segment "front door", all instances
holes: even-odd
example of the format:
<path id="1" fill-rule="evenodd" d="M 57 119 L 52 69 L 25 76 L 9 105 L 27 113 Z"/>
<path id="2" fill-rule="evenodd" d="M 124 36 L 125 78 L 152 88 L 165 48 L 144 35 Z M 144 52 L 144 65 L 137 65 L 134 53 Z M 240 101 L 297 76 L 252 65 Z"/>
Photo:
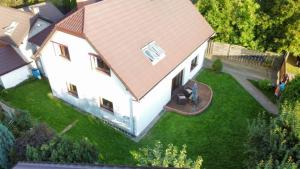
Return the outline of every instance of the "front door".
<path id="1" fill-rule="evenodd" d="M 172 92 L 176 89 L 182 86 L 183 71 L 183 69 L 180 73 L 179 71 L 179 74 L 174 77 L 172 81 Z"/>

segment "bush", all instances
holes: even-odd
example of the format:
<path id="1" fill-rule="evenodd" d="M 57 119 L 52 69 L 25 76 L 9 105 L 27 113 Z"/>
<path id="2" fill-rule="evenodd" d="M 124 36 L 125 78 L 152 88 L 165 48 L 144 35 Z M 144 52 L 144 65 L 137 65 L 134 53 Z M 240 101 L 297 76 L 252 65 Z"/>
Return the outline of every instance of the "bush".
<path id="1" fill-rule="evenodd" d="M 293 107 L 296 108 L 296 106 L 299 106 L 300 100 L 300 76 L 298 76 L 289 83 L 288 84 L 286 90 L 282 93 L 281 98 L 281 105 L 285 104 L 283 103 L 289 104 Z"/>
<path id="2" fill-rule="evenodd" d="M 42 123 L 41 123 L 37 125 L 33 128 L 34 129 L 28 131 L 23 135 L 20 137 L 16 139 L 16 142 L 14 148 L 14 153 L 16 161 L 24 161 L 26 158 L 26 150 L 27 146 L 30 146 L 34 148 L 40 147 L 43 144 L 47 143 L 52 139 L 54 138 L 55 134 L 53 130 L 49 128 L 46 124 Z"/>
<path id="3" fill-rule="evenodd" d="M 212 70 L 216 72 L 221 72 L 223 68 L 223 64 L 221 60 L 220 59 L 216 59 L 213 63 L 212 66 Z"/>
<path id="4" fill-rule="evenodd" d="M 183 145 L 182 149 L 179 152 L 177 147 L 171 144 L 170 143 L 164 151 L 164 149 L 161 143 L 159 141 L 155 144 L 154 148 L 143 148 L 136 152 L 136 151 L 131 152 L 132 156 L 139 166 L 162 167 L 183 168 L 187 168 L 200 169 L 203 161 L 201 157 L 198 157 L 196 161 L 192 161 L 191 159 L 187 159 L 186 150 L 186 145 Z"/>
<path id="5" fill-rule="evenodd" d="M 10 151 L 14 143 L 14 138 L 12 134 L 5 126 L 0 123 L 0 168 L 8 168 L 9 154 Z"/>
<path id="6" fill-rule="evenodd" d="M 4 120 L 4 125 L 8 127 L 12 132 L 15 137 L 16 138 L 20 137 L 23 134 L 28 130 L 32 128 L 33 127 L 33 123 L 30 114 L 27 112 L 15 112 L 16 116 L 12 119 L 8 117 L 7 116 Z"/>
<path id="7" fill-rule="evenodd" d="M 267 79 L 263 80 L 259 80 L 258 82 L 258 85 L 260 89 L 264 90 L 268 91 L 266 90 L 271 90 L 272 88 L 272 82 L 269 80 L 265 80 Z"/>
<path id="8" fill-rule="evenodd" d="M 95 146 L 91 144 L 88 140 L 83 139 L 83 140 L 76 141 L 69 139 L 65 137 L 56 137 L 48 143 L 43 145 L 38 148 L 33 148 L 35 147 L 29 146 L 27 147 L 26 156 L 27 160 L 32 161 L 47 161 L 51 162 L 70 163 L 94 163 L 98 161 L 98 158 L 99 154 Z"/>
<path id="9" fill-rule="evenodd" d="M 281 164 L 294 166 L 300 164 L 300 141 L 295 132 L 294 123 L 291 123 L 293 118 L 292 114 L 283 113 L 278 117 L 271 119 L 270 123 L 264 122 L 263 118 L 259 117 L 250 124 L 249 129 L 249 133 L 248 144 L 246 144 L 248 157 L 246 163 L 249 168 L 268 168 L 277 169 L 281 167 Z"/>

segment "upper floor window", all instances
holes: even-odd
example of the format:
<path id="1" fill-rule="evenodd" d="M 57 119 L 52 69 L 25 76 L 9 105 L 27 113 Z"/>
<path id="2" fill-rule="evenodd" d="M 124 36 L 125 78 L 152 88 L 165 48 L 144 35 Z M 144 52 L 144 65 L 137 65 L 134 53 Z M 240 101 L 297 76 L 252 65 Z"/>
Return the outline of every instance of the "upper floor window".
<path id="1" fill-rule="evenodd" d="M 113 107 L 113 103 L 110 101 L 106 99 L 102 98 L 101 100 L 100 98 L 100 106 L 105 109 L 108 110 L 108 111 L 113 113 L 114 111 Z"/>
<path id="2" fill-rule="evenodd" d="M 78 97 L 78 93 L 76 85 L 70 83 L 68 84 L 67 85 L 69 95 L 70 94 L 73 96 Z"/>
<path id="3" fill-rule="evenodd" d="M 151 61 L 154 66 L 157 63 L 166 56 L 165 51 L 154 41 L 148 44 L 143 48 L 142 49 L 143 54 Z"/>
<path id="4" fill-rule="evenodd" d="M 104 72 L 109 75 L 110 75 L 110 69 L 109 67 L 98 55 L 90 54 L 92 56 L 94 64 L 94 68 L 100 71 Z"/>
<path id="5" fill-rule="evenodd" d="M 70 56 L 68 47 L 64 45 L 60 44 L 59 43 L 60 52 L 60 56 L 61 56 L 69 60 L 70 60 Z"/>
<path id="6" fill-rule="evenodd" d="M 197 56 L 192 60 L 191 64 L 191 68 L 190 71 L 192 71 L 198 64 L 198 56 Z"/>

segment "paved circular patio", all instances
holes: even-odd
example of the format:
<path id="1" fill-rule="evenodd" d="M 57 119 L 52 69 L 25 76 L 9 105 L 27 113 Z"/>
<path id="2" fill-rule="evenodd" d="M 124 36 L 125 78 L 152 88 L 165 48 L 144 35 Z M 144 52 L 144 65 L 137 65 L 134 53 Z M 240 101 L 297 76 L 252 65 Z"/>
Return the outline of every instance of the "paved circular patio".
<path id="1" fill-rule="evenodd" d="M 198 86 L 198 88 L 199 102 L 196 104 L 189 100 L 186 104 L 182 105 L 178 104 L 176 100 L 176 94 L 180 92 L 184 89 L 178 89 L 173 95 L 171 100 L 165 107 L 166 111 L 170 111 L 185 115 L 196 115 L 201 113 L 208 108 L 208 107 L 211 103 L 213 95 L 213 92 L 211 88 L 207 85 L 203 83 L 192 80 L 190 80 L 183 88 L 189 87 L 190 88 L 196 83 Z"/>

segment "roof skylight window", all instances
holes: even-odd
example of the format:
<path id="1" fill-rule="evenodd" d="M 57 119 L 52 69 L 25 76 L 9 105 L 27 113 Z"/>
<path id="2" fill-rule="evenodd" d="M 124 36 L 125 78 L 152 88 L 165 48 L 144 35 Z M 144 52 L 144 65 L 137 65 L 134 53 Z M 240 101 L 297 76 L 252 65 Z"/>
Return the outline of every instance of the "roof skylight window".
<path id="1" fill-rule="evenodd" d="M 11 36 L 17 27 L 18 25 L 18 23 L 13 21 L 10 25 L 4 28 L 5 34 Z"/>
<path id="2" fill-rule="evenodd" d="M 147 58 L 151 61 L 153 65 L 157 64 L 158 62 L 166 56 L 165 51 L 154 41 L 148 44 L 143 48 L 142 47 L 142 51 Z"/>

